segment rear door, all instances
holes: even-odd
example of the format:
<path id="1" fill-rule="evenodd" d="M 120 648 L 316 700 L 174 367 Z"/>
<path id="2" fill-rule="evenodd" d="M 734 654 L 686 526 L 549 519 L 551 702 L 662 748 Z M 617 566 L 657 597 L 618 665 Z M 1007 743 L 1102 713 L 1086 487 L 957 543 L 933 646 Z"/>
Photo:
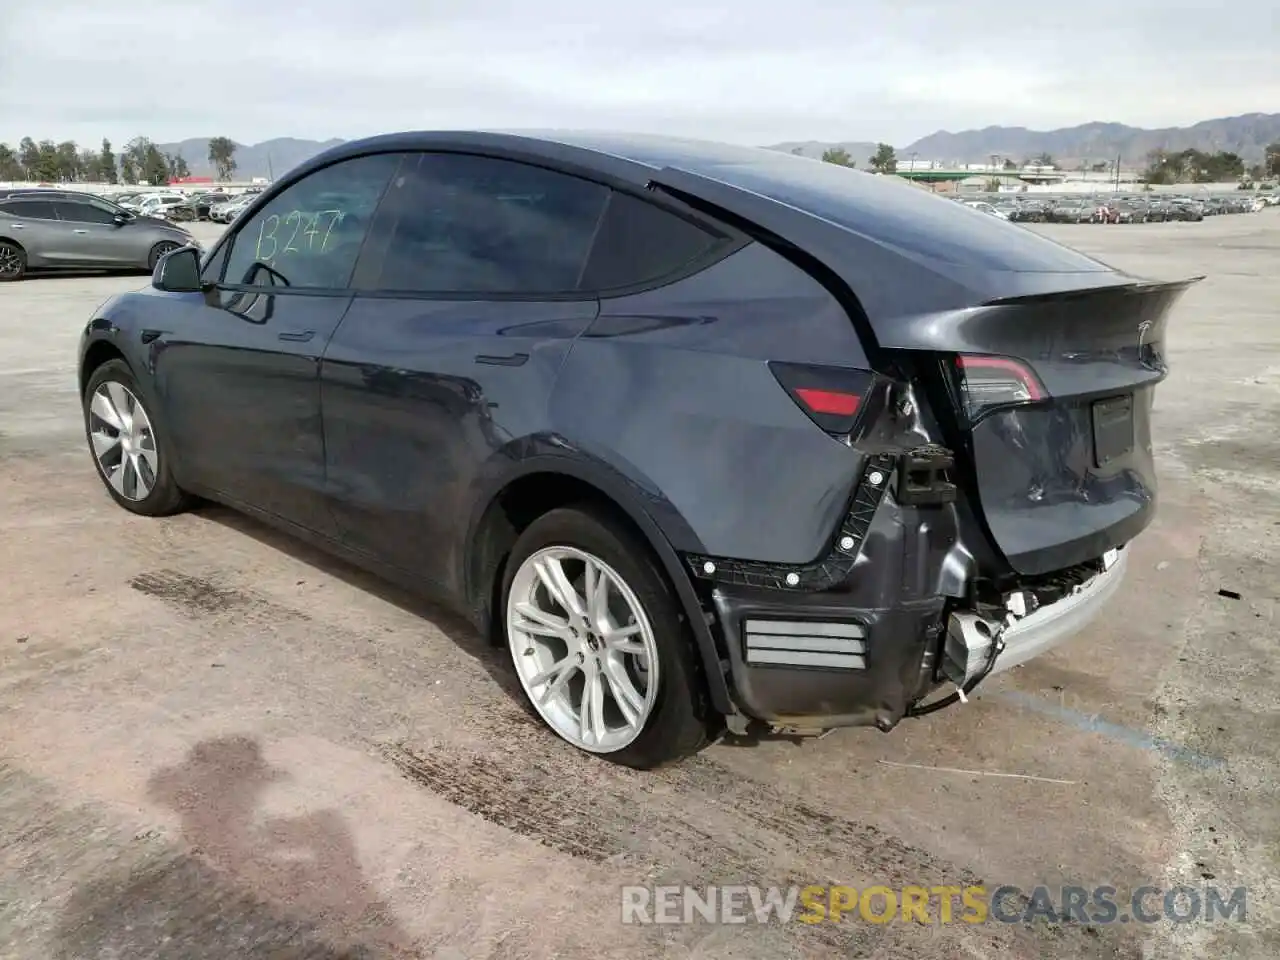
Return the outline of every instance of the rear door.
<path id="1" fill-rule="evenodd" d="M 476 480 L 484 466 L 508 446 L 545 429 L 552 385 L 573 341 L 593 321 L 599 308 L 594 294 L 579 292 L 579 282 L 609 191 L 604 186 L 541 167 L 485 156 L 446 152 L 408 154 L 385 199 L 356 273 L 355 298 L 324 356 L 321 378 L 328 482 L 342 539 L 439 587 L 451 588 Z"/>
<path id="2" fill-rule="evenodd" d="M 23 246 L 27 253 L 29 265 L 33 267 L 46 266 L 66 266 L 75 263 L 73 238 L 70 225 L 59 221 L 54 203 L 47 200 L 31 199 L 11 199 L 0 203 L 0 229 Z"/>

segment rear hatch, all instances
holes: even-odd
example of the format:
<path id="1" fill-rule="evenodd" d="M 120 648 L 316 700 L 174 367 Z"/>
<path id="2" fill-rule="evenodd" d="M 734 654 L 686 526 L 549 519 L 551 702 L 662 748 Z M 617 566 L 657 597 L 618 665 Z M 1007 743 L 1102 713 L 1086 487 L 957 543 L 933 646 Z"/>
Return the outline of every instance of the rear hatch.
<path id="1" fill-rule="evenodd" d="M 911 358 L 956 453 L 960 485 L 991 540 L 1017 574 L 1040 575 L 1097 558 L 1135 536 L 1150 520 L 1157 500 L 1150 431 L 1154 387 L 1165 377 L 1164 346 L 1168 311 L 1193 280 L 1165 283 L 1144 282 L 1017 226 L 887 180 L 783 155 L 747 163 L 707 164 L 704 169 L 662 169 L 652 185 L 728 218 L 766 242 L 833 274 L 855 294 L 862 312 L 853 318 L 875 363 L 893 364 L 895 356 Z"/>
<path id="2" fill-rule="evenodd" d="M 931 356 L 951 413 L 950 440 L 961 450 L 960 469 L 970 475 L 960 485 L 975 497 L 991 537 L 1016 572 L 1031 575 L 1055 571 L 1095 558 L 1131 539 L 1149 523 L 1157 501 L 1151 438 L 1151 415 L 1155 385 L 1165 378 L 1164 344 L 1168 312 L 1190 281 L 1168 284 L 1143 283 L 996 300 L 954 318 L 947 336 L 952 349 Z M 898 342 L 899 348 L 918 349 L 917 344 Z"/>

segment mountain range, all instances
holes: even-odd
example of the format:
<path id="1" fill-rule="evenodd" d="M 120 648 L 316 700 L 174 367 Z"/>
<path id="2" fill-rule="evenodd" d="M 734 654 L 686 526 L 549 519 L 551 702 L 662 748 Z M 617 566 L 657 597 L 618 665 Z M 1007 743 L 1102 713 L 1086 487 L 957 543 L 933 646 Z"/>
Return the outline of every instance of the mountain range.
<path id="1" fill-rule="evenodd" d="M 1240 155 L 1247 164 L 1262 162 L 1266 146 L 1280 141 L 1280 114 L 1252 114 L 1208 120 L 1186 127 L 1147 129 L 1116 123 L 1093 122 L 1073 127 L 1044 131 L 997 126 L 959 132 L 939 131 L 895 149 L 900 160 L 911 157 L 948 163 L 988 163 L 992 155 L 1019 163 L 1047 152 L 1060 167 L 1073 167 L 1079 163 L 1108 161 L 1118 156 L 1126 166 L 1141 166 L 1152 150 L 1178 151 L 1192 148 L 1207 152 L 1229 151 Z M 337 139 L 318 141 L 290 138 L 278 138 L 251 145 L 238 144 L 236 154 L 236 178 L 277 177 L 320 152 L 344 141 Z M 819 158 L 827 148 L 844 148 L 858 165 L 865 167 L 870 156 L 876 151 L 876 143 L 859 141 L 799 141 L 774 144 L 770 148 Z M 158 145 L 163 152 L 181 154 L 194 176 L 212 176 L 212 167 L 208 160 L 208 138 L 198 138 Z"/>
<path id="2" fill-rule="evenodd" d="M 277 138 L 250 145 L 238 143 L 234 158 L 236 162 L 235 180 L 248 180 L 256 177 L 275 178 L 323 151 L 344 141 L 336 138 L 324 141 L 289 138 Z M 209 138 L 191 138 L 176 143 L 156 144 L 162 153 L 180 155 L 186 161 L 192 176 L 214 176 L 214 169 L 208 158 Z"/>
<path id="3" fill-rule="evenodd" d="M 904 146 L 895 146 L 897 157 L 953 163 L 989 162 L 992 155 L 1019 163 L 1047 152 L 1059 167 L 1073 167 L 1079 163 L 1109 161 L 1119 156 L 1125 166 L 1142 166 L 1151 151 L 1175 152 L 1191 148 L 1210 153 L 1224 151 L 1238 154 L 1248 165 L 1262 162 L 1266 146 L 1280 141 L 1280 114 L 1252 114 L 1208 120 L 1186 127 L 1147 129 L 1116 123 L 1095 122 L 1047 131 L 997 126 L 959 132 L 939 131 Z M 809 141 L 777 144 L 772 149 L 792 151 L 799 149 L 804 155 L 818 157 L 828 148 L 843 147 L 860 166 L 866 166 L 877 145 L 869 143 L 828 143 Z"/>

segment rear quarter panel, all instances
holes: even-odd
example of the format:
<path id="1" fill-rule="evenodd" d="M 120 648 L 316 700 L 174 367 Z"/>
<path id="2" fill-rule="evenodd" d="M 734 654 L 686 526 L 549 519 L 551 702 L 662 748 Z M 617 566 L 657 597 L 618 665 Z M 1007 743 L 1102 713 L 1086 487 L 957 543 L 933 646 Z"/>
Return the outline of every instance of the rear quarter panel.
<path id="1" fill-rule="evenodd" d="M 818 429 L 781 388 L 767 366 L 769 360 L 836 364 L 866 369 L 869 364 L 848 315 L 824 287 L 775 252 L 752 243 L 695 276 L 652 291 L 601 301 L 600 315 L 575 345 L 559 376 L 551 403 L 552 422 L 571 443 L 615 467 L 683 522 L 656 517 L 678 549 L 726 557 L 786 563 L 809 562 L 821 553 L 845 511 L 861 455 Z"/>

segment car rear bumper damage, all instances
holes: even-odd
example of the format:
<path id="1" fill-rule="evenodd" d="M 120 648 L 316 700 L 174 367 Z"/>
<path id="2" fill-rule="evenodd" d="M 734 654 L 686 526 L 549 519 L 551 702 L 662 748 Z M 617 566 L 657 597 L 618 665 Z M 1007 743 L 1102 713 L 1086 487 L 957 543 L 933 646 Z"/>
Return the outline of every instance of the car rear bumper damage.
<path id="1" fill-rule="evenodd" d="M 1003 647 L 990 673 L 995 674 L 1020 665 L 1052 649 L 1080 632 L 1100 614 L 1122 584 L 1129 563 L 1127 550 L 1118 550 L 1113 564 L 1076 588 L 1075 592 L 1040 608 L 1015 621 L 1000 633 Z"/>
<path id="2" fill-rule="evenodd" d="M 710 594 L 727 653 L 727 668 L 735 700 L 747 717 L 767 723 L 778 732 L 814 733 L 834 727 L 872 725 L 888 731 L 930 693 L 946 687 L 959 688 L 1020 665 L 1076 636 L 1100 614 L 1122 584 L 1127 565 L 1127 551 L 1120 549 L 1108 566 L 1073 584 L 1062 597 L 1018 616 L 1009 611 L 1003 621 L 960 607 L 942 597 L 873 610 L 844 603 L 837 594 L 782 594 L 771 590 L 718 586 Z M 1017 591 L 1025 598 L 1009 606 L 1027 611 L 1029 591 Z"/>

